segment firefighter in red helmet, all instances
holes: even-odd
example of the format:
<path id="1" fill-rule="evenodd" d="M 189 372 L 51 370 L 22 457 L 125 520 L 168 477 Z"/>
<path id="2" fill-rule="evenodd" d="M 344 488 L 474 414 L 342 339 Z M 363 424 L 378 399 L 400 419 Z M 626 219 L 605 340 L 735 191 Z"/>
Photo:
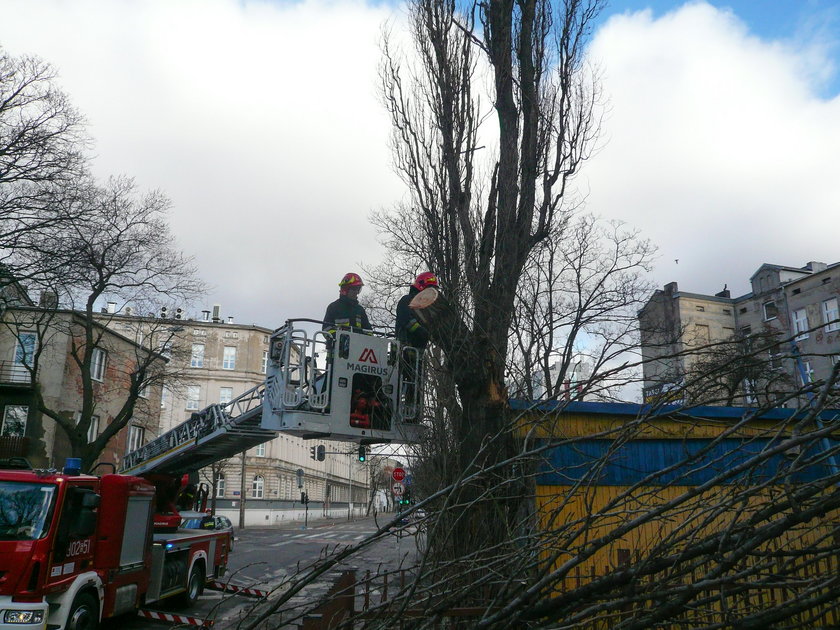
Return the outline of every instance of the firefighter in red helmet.
<path id="1" fill-rule="evenodd" d="M 430 272 L 423 272 L 417 276 L 408 293 L 400 299 L 397 306 L 395 332 L 398 339 L 402 342 L 422 350 L 428 345 L 429 335 L 425 327 L 420 323 L 415 314 L 409 307 L 411 300 L 421 291 L 427 288 L 439 286 L 437 276 Z"/>
<path id="2" fill-rule="evenodd" d="M 365 310 L 358 302 L 358 296 L 364 284 L 360 276 L 355 273 L 346 273 L 339 283 L 340 291 L 339 298 L 335 301 L 328 305 L 323 321 L 323 328 L 333 333 L 338 329 L 351 329 L 355 332 L 363 332 L 372 328 Z"/>

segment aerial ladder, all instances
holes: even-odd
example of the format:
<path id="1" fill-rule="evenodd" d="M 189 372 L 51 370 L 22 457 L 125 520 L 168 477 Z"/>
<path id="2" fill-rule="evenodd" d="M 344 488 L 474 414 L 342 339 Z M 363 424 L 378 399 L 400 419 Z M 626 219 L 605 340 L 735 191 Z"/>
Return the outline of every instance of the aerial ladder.
<path id="1" fill-rule="evenodd" d="M 288 321 L 271 335 L 265 382 L 247 391 L 228 403 L 213 404 L 192 415 L 189 419 L 124 457 L 121 473 L 136 475 L 160 474 L 181 475 L 195 472 L 204 467 L 268 441 L 284 433 L 307 439 L 318 438 L 365 444 L 417 442 L 422 434 L 421 414 L 422 350 L 401 344 L 395 337 L 374 332 L 311 330 L 320 321 L 297 319 Z"/>

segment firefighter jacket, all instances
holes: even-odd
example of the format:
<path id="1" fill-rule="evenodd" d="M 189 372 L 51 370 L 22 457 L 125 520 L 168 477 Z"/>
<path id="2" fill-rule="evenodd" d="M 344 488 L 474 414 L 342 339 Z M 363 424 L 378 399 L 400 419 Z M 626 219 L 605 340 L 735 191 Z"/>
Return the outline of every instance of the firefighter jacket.
<path id="1" fill-rule="evenodd" d="M 328 305 L 326 312 L 323 319 L 324 324 L 323 329 L 333 333 L 338 329 L 351 329 L 355 332 L 361 332 L 372 329 L 365 310 L 355 299 L 342 295 L 335 301 Z"/>
<path id="2" fill-rule="evenodd" d="M 417 318 L 413 310 L 409 306 L 409 302 L 420 292 L 417 288 L 411 287 L 408 294 L 402 297 L 397 305 L 395 331 L 397 339 L 409 345 L 423 350 L 427 345 L 429 341 L 429 335 L 426 329 Z"/>

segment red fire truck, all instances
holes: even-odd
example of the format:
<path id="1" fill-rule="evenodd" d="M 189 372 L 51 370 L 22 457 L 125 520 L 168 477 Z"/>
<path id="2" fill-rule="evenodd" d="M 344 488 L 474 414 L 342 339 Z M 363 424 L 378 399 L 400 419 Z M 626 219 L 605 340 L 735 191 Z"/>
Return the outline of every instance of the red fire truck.
<path id="1" fill-rule="evenodd" d="M 207 581 L 221 576 L 225 571 L 230 544 L 230 533 L 176 529 L 180 519 L 172 504 L 171 488 L 180 486 L 180 479 L 152 482 L 141 477 L 118 474 L 95 476 L 78 474 L 78 470 L 64 468 L 65 472 L 0 469 L 0 629 L 90 630 L 102 619 L 125 613 L 158 600 L 175 596 L 190 604 L 199 597 Z"/>

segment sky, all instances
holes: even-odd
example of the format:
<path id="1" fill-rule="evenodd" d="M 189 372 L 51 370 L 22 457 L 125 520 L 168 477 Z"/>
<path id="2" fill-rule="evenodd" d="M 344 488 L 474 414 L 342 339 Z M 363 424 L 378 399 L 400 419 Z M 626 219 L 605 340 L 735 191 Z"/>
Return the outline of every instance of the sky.
<path id="1" fill-rule="evenodd" d="M 344 273 L 376 265 L 385 255 L 368 215 L 404 199 L 407 193 L 390 166 L 389 121 L 376 93 L 380 35 L 385 24 L 398 29 L 403 16 L 400 4 L 354 0 L 72 0 L 0 0 L 0 43 L 10 54 L 35 54 L 55 65 L 61 86 L 87 118 L 95 146 L 94 172 L 101 177 L 122 174 L 134 177 L 140 189 L 161 189 L 173 202 L 169 221 L 180 248 L 194 257 L 202 277 L 214 287 L 193 313 L 220 303 L 222 317 L 273 328 L 295 317 L 321 318 Z M 764 262 L 800 267 L 809 261 L 840 262 L 840 167 L 840 0 L 745 0 L 693 2 L 670 0 L 614 0 L 598 20 L 588 56 L 600 74 L 607 106 L 597 151 L 574 182 L 589 212 L 628 223 L 659 247 L 651 279 L 658 286 L 676 280 L 683 291 L 715 294 L 726 284 L 734 296 L 748 292 L 750 275 Z"/>

